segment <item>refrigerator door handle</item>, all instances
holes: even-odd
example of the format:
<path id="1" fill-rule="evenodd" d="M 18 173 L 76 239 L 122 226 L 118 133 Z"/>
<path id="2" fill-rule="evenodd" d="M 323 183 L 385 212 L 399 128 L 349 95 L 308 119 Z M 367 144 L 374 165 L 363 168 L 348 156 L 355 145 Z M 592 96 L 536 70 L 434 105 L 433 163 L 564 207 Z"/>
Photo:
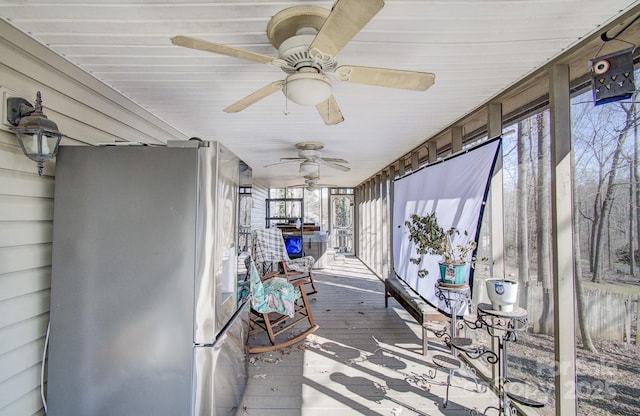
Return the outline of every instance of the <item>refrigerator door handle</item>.
<path id="1" fill-rule="evenodd" d="M 238 307 L 236 311 L 233 315 L 228 321 L 212 343 L 194 343 L 194 347 L 211 347 L 215 346 L 219 339 L 223 338 L 233 325 L 234 321 L 235 321 L 239 314 L 243 313 L 245 306 L 248 301 L 245 299 L 242 303 L 238 305 Z"/>

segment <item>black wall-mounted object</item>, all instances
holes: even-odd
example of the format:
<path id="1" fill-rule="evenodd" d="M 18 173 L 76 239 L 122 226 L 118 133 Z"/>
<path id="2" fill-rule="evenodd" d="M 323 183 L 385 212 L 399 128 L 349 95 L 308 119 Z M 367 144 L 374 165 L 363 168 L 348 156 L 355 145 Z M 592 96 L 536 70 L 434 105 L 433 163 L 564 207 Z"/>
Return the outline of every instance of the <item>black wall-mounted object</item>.
<path id="1" fill-rule="evenodd" d="M 592 90 L 595 105 L 598 105 L 630 98 L 635 91 L 635 87 L 633 65 L 633 54 L 634 48 L 631 48 L 619 51 L 595 58 L 590 61 L 592 77 Z"/>

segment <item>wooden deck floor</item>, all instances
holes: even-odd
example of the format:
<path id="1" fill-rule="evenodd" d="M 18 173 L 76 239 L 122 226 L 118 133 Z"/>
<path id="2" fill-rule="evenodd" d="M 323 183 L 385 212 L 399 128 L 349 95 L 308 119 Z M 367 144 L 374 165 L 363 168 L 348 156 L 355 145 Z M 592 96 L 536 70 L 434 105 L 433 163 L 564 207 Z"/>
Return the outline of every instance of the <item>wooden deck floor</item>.
<path id="1" fill-rule="evenodd" d="M 314 274 L 318 291 L 311 299 L 314 317 L 320 329 L 304 342 L 283 350 L 250 356 L 248 381 L 242 405 L 236 416 L 290 416 L 391 415 L 395 416 L 422 415 L 468 415 L 474 409 L 482 413 L 485 407 L 497 405 L 497 397 L 491 392 L 478 393 L 474 382 L 470 377 L 454 376 L 450 390 L 448 407 L 442 408 L 442 399 L 445 395 L 447 375 L 439 370 L 435 379 L 428 378 L 427 374 L 435 369 L 430 357 L 424 357 L 421 353 L 420 326 L 391 298 L 389 308 L 384 307 L 383 283 L 356 259 L 347 257 L 344 262 L 332 262 L 329 267 Z M 430 342 L 430 355 L 447 353 L 441 341 Z M 252 344 L 261 340 L 251 339 Z M 489 415 L 496 414 L 491 409 Z"/>

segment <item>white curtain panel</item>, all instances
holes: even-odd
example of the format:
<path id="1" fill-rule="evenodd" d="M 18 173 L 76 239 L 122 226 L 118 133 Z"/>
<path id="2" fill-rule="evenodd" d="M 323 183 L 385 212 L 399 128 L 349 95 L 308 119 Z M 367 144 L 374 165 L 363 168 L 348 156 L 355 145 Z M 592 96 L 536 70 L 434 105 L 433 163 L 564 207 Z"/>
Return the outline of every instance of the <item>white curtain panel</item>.
<path id="1" fill-rule="evenodd" d="M 396 180 L 394 186 L 393 229 L 393 247 L 394 269 L 397 276 L 405 281 L 428 302 L 443 312 L 449 314 L 449 310 L 436 294 L 435 286 L 440 276 L 438 262 L 441 256 L 423 255 L 421 265 L 415 265 L 408 260 L 416 256 L 414 244 L 408 240 L 409 232 L 404 223 L 409 220 L 412 214 L 425 215 L 435 212 L 440 226 L 446 230 L 453 226 L 461 232 L 453 241 L 463 243 L 472 240 L 477 240 L 481 217 L 493 169 L 501 148 L 501 139 L 495 139 L 466 152 L 426 167 Z M 429 274 L 423 278 L 418 277 L 418 269 L 426 269 Z M 471 267 L 467 267 L 466 280 L 469 284 Z M 462 307 L 457 315 L 463 315 L 467 311 Z M 465 229 L 469 235 L 464 235 Z"/>

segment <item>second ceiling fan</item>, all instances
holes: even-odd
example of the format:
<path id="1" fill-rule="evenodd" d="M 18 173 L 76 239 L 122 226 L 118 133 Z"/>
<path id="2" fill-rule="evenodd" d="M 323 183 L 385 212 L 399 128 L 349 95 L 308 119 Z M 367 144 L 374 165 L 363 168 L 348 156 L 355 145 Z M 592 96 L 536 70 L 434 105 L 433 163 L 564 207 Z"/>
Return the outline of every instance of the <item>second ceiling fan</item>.
<path id="1" fill-rule="evenodd" d="M 349 167 L 344 165 L 349 163 L 345 159 L 338 158 L 322 157 L 320 150 L 324 149 L 324 144 L 316 141 L 300 142 L 295 144 L 296 149 L 298 149 L 298 157 L 281 157 L 280 162 L 264 166 L 266 167 L 278 165 L 286 163 L 296 162 L 300 162 L 299 171 L 300 175 L 305 176 L 317 176 L 321 165 L 345 172 L 351 171 Z"/>
<path id="2" fill-rule="evenodd" d="M 384 0 L 338 0 L 330 10 L 317 6 L 294 6 L 283 10 L 272 17 L 267 27 L 267 35 L 272 45 L 278 50 L 279 58 L 187 36 L 175 36 L 171 40 L 174 45 L 211 52 L 281 68 L 288 75 L 285 79 L 272 82 L 225 108 L 224 112 L 238 112 L 278 91 L 283 91 L 287 98 L 300 105 L 315 106 L 326 125 L 335 125 L 345 120 L 333 95 L 330 75 L 338 81 L 418 91 L 423 91 L 433 85 L 436 76 L 432 73 L 350 65 L 337 66 L 336 56 L 346 45 L 384 6 Z"/>

